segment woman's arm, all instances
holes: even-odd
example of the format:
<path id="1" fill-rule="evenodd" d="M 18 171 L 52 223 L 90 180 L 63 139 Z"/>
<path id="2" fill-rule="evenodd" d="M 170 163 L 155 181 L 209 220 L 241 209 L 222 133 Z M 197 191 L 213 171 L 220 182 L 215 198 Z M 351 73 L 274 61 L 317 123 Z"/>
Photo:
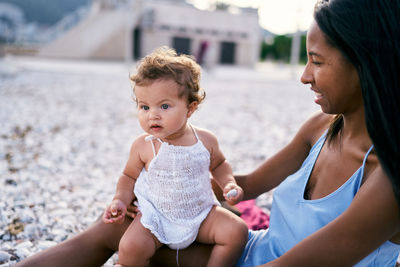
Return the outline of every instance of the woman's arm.
<path id="1" fill-rule="evenodd" d="M 243 187 L 244 193 L 244 199 L 253 199 L 265 192 L 269 191 L 277 186 L 287 177 L 299 169 L 307 156 L 312 146 L 328 127 L 332 116 L 319 112 L 314 115 L 304 123 L 298 132 L 291 141 L 290 143 L 272 157 L 268 159 L 255 170 L 247 175 L 235 175 L 235 178 L 239 186 Z"/>
<path id="2" fill-rule="evenodd" d="M 400 231 L 400 214 L 396 199 L 393 192 L 391 183 L 382 169 L 378 166 L 370 175 L 362 186 L 349 207 L 343 214 L 327 225 L 305 239 L 290 250 L 278 259 L 262 266 L 352 266 L 395 235 Z"/>

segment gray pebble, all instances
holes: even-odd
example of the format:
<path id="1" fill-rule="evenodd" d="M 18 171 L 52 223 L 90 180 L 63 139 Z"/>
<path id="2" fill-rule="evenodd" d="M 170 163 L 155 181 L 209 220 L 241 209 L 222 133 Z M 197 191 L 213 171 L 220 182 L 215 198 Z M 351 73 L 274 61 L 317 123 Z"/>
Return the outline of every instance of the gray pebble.
<path id="1" fill-rule="evenodd" d="M 5 262 L 9 261 L 9 260 L 11 256 L 10 254 L 4 251 L 1 251 L 0 249 L 0 264 Z"/>

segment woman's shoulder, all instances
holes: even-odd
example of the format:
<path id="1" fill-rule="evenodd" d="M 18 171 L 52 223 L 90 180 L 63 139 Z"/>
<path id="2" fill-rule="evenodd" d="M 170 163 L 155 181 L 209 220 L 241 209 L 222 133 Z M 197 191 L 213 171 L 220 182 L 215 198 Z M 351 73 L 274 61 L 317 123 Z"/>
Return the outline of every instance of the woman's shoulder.
<path id="1" fill-rule="evenodd" d="M 325 124 L 330 123 L 332 119 L 333 119 L 335 115 L 325 113 L 321 111 L 316 111 L 316 112 L 312 114 L 306 122 L 311 121 L 315 123 L 322 124 L 322 125 Z"/>
<path id="2" fill-rule="evenodd" d="M 323 132 L 328 128 L 334 117 L 334 115 L 323 113 L 325 112 L 319 111 L 311 115 L 305 122 L 302 127 L 303 128 L 309 129 L 313 131 L 319 131 Z"/>
<path id="3" fill-rule="evenodd" d="M 305 142 L 309 144 L 310 147 L 316 143 L 317 141 L 324 133 L 329 127 L 334 117 L 334 115 L 324 113 L 320 111 L 318 111 L 310 116 L 303 124 L 300 129 L 298 133 L 305 141 Z"/>

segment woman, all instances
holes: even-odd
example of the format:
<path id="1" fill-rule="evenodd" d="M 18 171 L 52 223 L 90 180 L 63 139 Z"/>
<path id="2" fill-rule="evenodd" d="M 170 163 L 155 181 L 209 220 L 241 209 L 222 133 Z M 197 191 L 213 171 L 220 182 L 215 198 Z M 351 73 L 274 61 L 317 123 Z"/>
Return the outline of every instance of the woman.
<path id="1" fill-rule="evenodd" d="M 397 74 L 400 65 L 399 46 L 399 25 L 396 21 L 400 14 L 400 1 L 331 0 L 318 2 L 315 9 L 315 19 L 308 32 L 307 39 L 308 62 L 301 78 L 302 82 L 309 85 L 315 93 L 315 101 L 323 111 L 305 123 L 291 143 L 247 178 L 243 188 L 246 194 L 254 188 L 267 189 L 266 180 L 280 184 L 275 192 L 268 233 L 250 233 L 247 247 L 239 266 L 291 266 L 394 266 L 400 249 L 400 226 L 397 184 L 399 180 L 399 168 L 395 166 L 399 159 L 399 120 L 394 116 L 400 112 L 395 100 L 399 100 L 399 78 Z M 279 172 L 276 166 L 284 164 L 286 158 L 285 169 Z"/>
<path id="2" fill-rule="evenodd" d="M 270 221 L 270 230 L 258 231 L 249 233 L 249 240 L 238 266 L 340 266 L 394 266 L 400 249 L 400 195 L 399 191 L 400 175 L 398 166 L 400 142 L 399 103 L 400 79 L 398 74 L 400 67 L 400 27 L 398 21 L 400 14 L 400 0 L 327 0 L 316 3 L 313 22 L 307 34 L 307 46 L 308 62 L 300 81 L 309 85 L 315 93 L 315 103 L 321 106 L 322 112 L 306 121 L 294 138 L 288 145 L 250 174 L 236 177 L 239 185 L 244 189 L 246 199 L 250 199 L 276 187 Z M 121 226 L 106 225 L 98 221 L 91 228 L 74 238 L 29 259 L 17 266 L 66 266 L 98 266 L 113 254 L 128 223 Z M 180 266 L 203 266 L 211 248 L 198 244 L 179 252 Z M 153 264 L 165 266 L 170 262 L 172 266 L 176 266 L 174 250 L 163 249 L 155 256 Z"/>

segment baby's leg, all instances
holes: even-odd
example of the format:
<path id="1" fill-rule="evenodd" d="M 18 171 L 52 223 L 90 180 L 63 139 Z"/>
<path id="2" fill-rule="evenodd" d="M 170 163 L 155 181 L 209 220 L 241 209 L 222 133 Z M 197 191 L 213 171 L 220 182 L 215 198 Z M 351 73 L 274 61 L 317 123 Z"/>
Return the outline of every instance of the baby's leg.
<path id="1" fill-rule="evenodd" d="M 248 228 L 244 221 L 236 215 L 229 211 L 221 207 L 213 207 L 209 214 L 202 224 L 198 233 L 197 241 L 208 244 L 215 244 L 213 249 L 207 266 L 212 267 L 235 266 L 237 260 L 239 259 L 246 244 L 248 236 Z"/>
<path id="2" fill-rule="evenodd" d="M 139 214 L 130 225 L 122 237 L 119 244 L 118 259 L 119 264 L 123 266 L 136 267 L 149 266 L 150 262 L 149 263 L 150 258 L 154 255 L 155 251 L 162 246 L 162 245 L 152 233 L 142 225 L 140 221 L 141 215 Z"/>

